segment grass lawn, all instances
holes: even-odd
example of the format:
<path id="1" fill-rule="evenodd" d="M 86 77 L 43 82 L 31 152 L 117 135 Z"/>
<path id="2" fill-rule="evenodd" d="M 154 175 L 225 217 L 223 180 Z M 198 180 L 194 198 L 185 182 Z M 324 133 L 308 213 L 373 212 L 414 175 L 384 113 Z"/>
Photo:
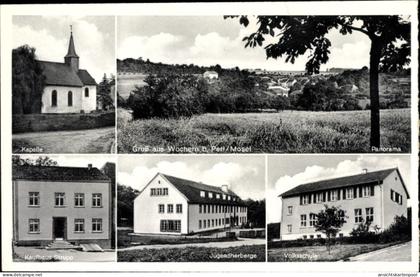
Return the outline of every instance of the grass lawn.
<path id="1" fill-rule="evenodd" d="M 389 243 L 387 244 L 350 244 L 332 245 L 330 255 L 325 246 L 316 246 L 294 247 L 276 248 L 268 249 L 268 262 L 302 262 L 329 261 L 336 261 L 341 260 L 361 254 L 388 247 L 396 243 Z"/>
<path id="2" fill-rule="evenodd" d="M 263 152 L 276 153 L 286 152 L 291 153 L 320 153 L 339 153 L 348 152 L 353 153 L 370 152 L 369 142 L 370 130 L 370 111 L 319 112 L 301 111 L 286 111 L 277 113 L 220 114 L 206 114 L 180 119 L 154 119 L 129 121 L 125 120 L 118 120 L 118 150 L 123 153 L 138 152 L 181 153 L 190 152 L 199 153 L 214 152 L 229 153 L 248 152 L 259 153 Z M 410 109 L 381 110 L 381 146 L 394 150 L 390 152 L 409 152 L 411 147 L 410 142 Z M 185 147 L 193 147 L 193 149 L 185 149 Z"/>
<path id="3" fill-rule="evenodd" d="M 133 231 L 131 230 L 128 231 L 124 230 L 122 231 L 118 231 L 118 247 L 121 248 L 129 247 L 135 245 L 147 245 L 166 244 L 171 245 L 175 244 L 196 243 L 218 242 L 227 241 L 233 241 L 238 239 L 236 238 L 228 238 L 224 237 L 218 238 L 206 238 L 182 236 L 161 236 L 139 235 L 127 235 Z"/>
<path id="4" fill-rule="evenodd" d="M 265 262 L 265 245 L 255 245 L 251 246 L 246 246 L 223 248 L 191 247 L 181 248 L 149 249 L 126 251 L 118 251 L 117 254 L 119 262 Z"/>

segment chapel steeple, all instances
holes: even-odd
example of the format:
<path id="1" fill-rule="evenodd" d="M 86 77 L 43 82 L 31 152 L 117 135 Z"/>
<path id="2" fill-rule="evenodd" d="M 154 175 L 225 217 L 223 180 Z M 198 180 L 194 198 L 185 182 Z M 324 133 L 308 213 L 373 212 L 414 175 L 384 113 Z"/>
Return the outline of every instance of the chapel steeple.
<path id="1" fill-rule="evenodd" d="M 78 71 L 79 69 L 79 57 L 76 53 L 73 38 L 72 29 L 72 25 L 70 25 L 70 37 L 68 50 L 67 54 L 64 58 L 65 64 L 66 64 L 71 67 L 74 71 Z"/>

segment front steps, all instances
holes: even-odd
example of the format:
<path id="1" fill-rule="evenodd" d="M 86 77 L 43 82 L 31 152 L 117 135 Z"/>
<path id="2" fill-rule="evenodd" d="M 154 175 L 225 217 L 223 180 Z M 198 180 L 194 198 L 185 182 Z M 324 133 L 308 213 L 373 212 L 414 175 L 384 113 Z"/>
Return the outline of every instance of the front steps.
<path id="1" fill-rule="evenodd" d="M 83 248 L 80 246 L 76 246 L 64 240 L 54 240 L 54 241 L 47 245 L 45 249 L 50 250 L 67 250 L 71 249 L 80 250 Z"/>

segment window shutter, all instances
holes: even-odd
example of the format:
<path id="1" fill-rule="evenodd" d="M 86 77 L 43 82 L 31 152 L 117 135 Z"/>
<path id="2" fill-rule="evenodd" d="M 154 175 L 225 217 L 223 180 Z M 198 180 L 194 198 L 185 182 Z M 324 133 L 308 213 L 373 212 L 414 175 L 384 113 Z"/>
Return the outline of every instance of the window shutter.
<path id="1" fill-rule="evenodd" d="M 363 197 L 362 192 L 362 186 L 359 186 L 359 196 L 360 198 Z"/>
<path id="2" fill-rule="evenodd" d="M 353 198 L 357 198 L 357 187 L 354 187 L 353 190 Z"/>
<path id="3" fill-rule="evenodd" d="M 322 201 L 325 202 L 326 202 L 326 192 L 323 192 L 323 197 Z"/>
<path id="4" fill-rule="evenodd" d="M 374 192 L 375 186 L 373 185 L 371 185 L 371 189 L 370 196 L 374 196 Z"/>
<path id="5" fill-rule="evenodd" d="M 307 195 L 309 196 L 309 199 L 308 204 L 311 204 L 312 196 L 312 194 Z"/>
<path id="6" fill-rule="evenodd" d="M 337 191 L 337 200 L 340 200 L 341 195 L 341 191 L 339 188 Z"/>
<path id="7" fill-rule="evenodd" d="M 331 191 L 328 191 L 327 193 L 328 201 L 331 201 Z"/>
<path id="8" fill-rule="evenodd" d="M 343 192 L 343 200 L 347 199 L 346 198 L 346 190 L 344 187 Z"/>

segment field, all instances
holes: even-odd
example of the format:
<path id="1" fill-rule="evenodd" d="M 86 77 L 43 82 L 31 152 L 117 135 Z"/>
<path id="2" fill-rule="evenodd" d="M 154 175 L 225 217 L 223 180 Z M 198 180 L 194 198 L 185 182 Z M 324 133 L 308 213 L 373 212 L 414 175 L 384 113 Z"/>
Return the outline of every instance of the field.
<path id="1" fill-rule="evenodd" d="M 345 260 L 351 257 L 361 254 L 384 248 L 391 246 L 393 244 L 344 244 L 340 245 L 335 245 L 331 247 L 331 251 L 329 254 L 325 246 L 314 246 L 296 247 L 292 247 L 278 248 L 268 249 L 268 262 L 304 262 L 311 261 L 309 262 L 320 261 L 334 261 Z"/>
<path id="2" fill-rule="evenodd" d="M 222 248 L 198 247 L 175 248 L 155 249 L 147 249 L 127 251 L 118 251 L 117 257 L 119 262 L 265 262 L 265 245 L 254 245 L 252 246 L 245 246 Z"/>
<path id="3" fill-rule="evenodd" d="M 286 111 L 277 113 L 219 114 L 207 114 L 178 119 L 154 119 L 129 121 L 125 118 L 118 121 L 118 151 L 124 153 L 140 152 L 169 153 L 219 153 L 260 153 L 264 152 L 275 153 L 312 153 L 316 152 L 329 153 L 357 153 L 370 152 L 369 142 L 370 128 L 370 111 L 321 112 L 299 111 Z M 409 152 L 411 147 L 410 120 L 410 109 L 381 110 L 381 146 L 385 152 Z M 123 113 L 119 111 L 119 115 Z"/>
<path id="4" fill-rule="evenodd" d="M 162 236 L 154 236 L 140 235 L 142 236 L 136 235 L 129 235 L 133 230 L 126 231 L 118 230 L 118 246 L 120 249 L 125 247 L 129 247 L 135 245 L 149 245 L 164 244 L 169 245 L 191 243 L 197 243 L 220 242 L 224 242 L 238 240 L 235 238 L 229 238 L 225 237 L 215 238 L 196 237 Z"/>

